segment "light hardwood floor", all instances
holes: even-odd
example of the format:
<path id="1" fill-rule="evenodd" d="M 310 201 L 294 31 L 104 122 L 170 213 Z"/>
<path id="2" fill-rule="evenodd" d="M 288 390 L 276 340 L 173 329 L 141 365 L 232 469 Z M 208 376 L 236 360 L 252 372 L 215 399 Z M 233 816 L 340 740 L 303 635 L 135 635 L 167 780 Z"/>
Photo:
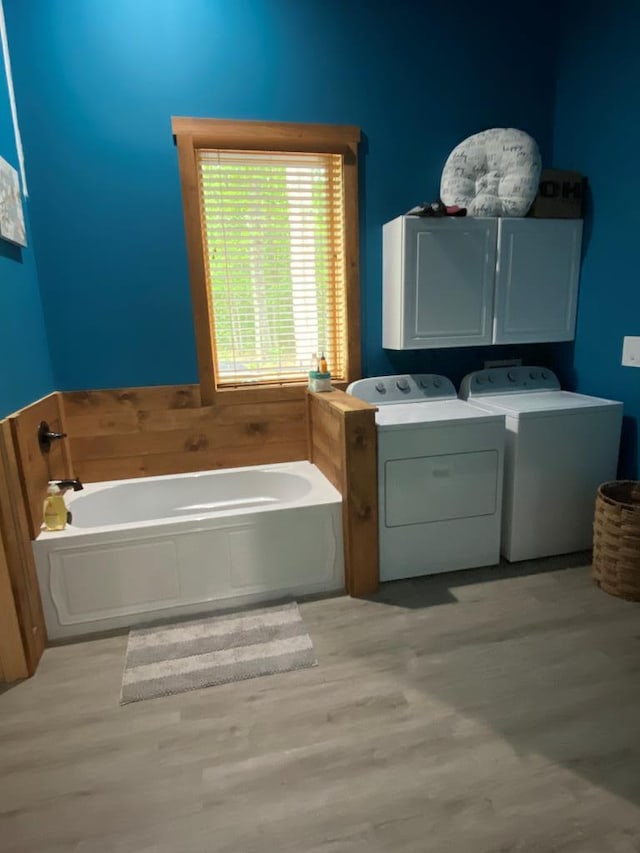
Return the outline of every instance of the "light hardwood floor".
<path id="1" fill-rule="evenodd" d="M 319 667 L 121 707 L 117 706 L 126 638 L 122 636 L 48 649 L 36 677 L 0 694 L 0 850 L 4 853 L 135 853 L 375 853 L 379 851 L 457 853 L 560 853 L 637 853 L 640 849 L 640 607 L 609 597 L 592 586 L 583 559 L 478 571 L 386 585 L 373 601 L 339 598 L 303 603 L 300 608 L 315 643 Z"/>

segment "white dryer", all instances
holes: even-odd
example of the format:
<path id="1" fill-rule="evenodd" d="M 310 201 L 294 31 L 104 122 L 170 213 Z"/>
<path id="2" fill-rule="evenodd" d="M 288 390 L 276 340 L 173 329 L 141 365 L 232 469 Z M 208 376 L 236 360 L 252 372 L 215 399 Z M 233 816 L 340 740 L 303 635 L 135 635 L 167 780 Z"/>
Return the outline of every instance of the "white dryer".
<path id="1" fill-rule="evenodd" d="M 537 367 L 511 367 L 477 371 L 465 377 L 460 388 L 460 397 L 489 411 L 504 414 L 506 418 L 504 513 L 502 553 L 510 562 L 589 549 L 592 543 L 592 529 L 595 500 L 598 484 L 616 477 L 623 409 L 622 403 L 561 390 L 559 381 L 551 370 Z"/>
<path id="2" fill-rule="evenodd" d="M 348 392 L 377 406 L 380 576 L 384 581 L 494 564 L 499 561 L 504 447 L 504 416 L 483 411 L 458 399 L 453 385 L 447 378 L 431 374 L 387 376 L 359 380 L 348 386 Z"/>

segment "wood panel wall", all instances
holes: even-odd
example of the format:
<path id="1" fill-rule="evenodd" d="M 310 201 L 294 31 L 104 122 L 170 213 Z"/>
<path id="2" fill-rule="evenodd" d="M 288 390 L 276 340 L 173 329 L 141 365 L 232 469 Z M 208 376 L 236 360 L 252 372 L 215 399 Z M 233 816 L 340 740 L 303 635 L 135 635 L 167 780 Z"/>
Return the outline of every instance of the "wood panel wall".
<path id="1" fill-rule="evenodd" d="M 367 595 L 378 587 L 377 437 L 375 423 L 375 408 L 338 390 L 322 394 L 309 394 L 303 386 L 218 391 L 215 405 L 201 406 L 199 386 L 190 385 L 55 393 L 0 421 L 0 679 L 12 680 L 34 672 L 47 640 L 31 543 L 39 531 L 48 480 L 76 476 L 88 482 L 311 459 L 343 495 L 343 521 L 347 593 Z M 38 424 L 45 419 L 54 431 L 68 433 L 69 438 L 53 445 L 49 454 L 42 454 L 37 443 Z"/>
<path id="2" fill-rule="evenodd" d="M 43 454 L 38 446 L 37 435 L 40 422 L 46 420 L 53 432 L 64 432 L 63 416 L 60 394 L 54 393 L 15 413 L 0 423 L 0 663 L 2 680 L 11 681 L 25 677 L 35 671 L 46 644 L 46 631 L 31 543 L 39 532 L 42 520 L 42 508 L 49 480 L 72 476 L 68 442 L 64 440 L 53 444 L 49 453 Z"/>
<path id="3" fill-rule="evenodd" d="M 307 393 L 308 457 L 343 495 L 343 531 L 345 551 L 346 592 L 355 597 L 374 593 L 379 584 L 377 466 L 377 434 L 375 420 L 375 407 L 339 391 L 323 393 Z"/>
<path id="4" fill-rule="evenodd" d="M 169 474 L 221 468 L 302 460 L 307 458 L 307 438 L 305 424 L 305 388 L 291 386 L 271 389 L 238 389 L 217 392 L 215 405 L 201 406 L 199 386 L 187 385 L 63 393 L 65 423 L 75 475 L 88 482 Z"/>
<path id="5" fill-rule="evenodd" d="M 46 632 L 31 542 L 28 505 L 23 488 L 25 472 L 21 470 L 12 425 L 9 420 L 0 421 L 0 544 L 6 565 L 6 571 L 11 589 L 11 597 L 7 594 L 5 581 L 4 593 L 0 592 L 0 620 L 10 622 L 17 619 L 27 674 L 34 673 L 46 643 Z M 8 672 L 3 662 L 3 670 L 6 680 L 19 676 L 21 661 L 17 649 L 18 640 L 13 630 L 9 638 L 14 652 L 13 659 L 14 671 Z"/>
<path id="6" fill-rule="evenodd" d="M 0 539 L 0 682 L 11 682 L 27 677 L 29 673 L 22 637 L 20 631 L 20 625 L 10 577 L 8 563 L 3 542 Z"/>
<path id="7" fill-rule="evenodd" d="M 41 421 L 46 421 L 53 432 L 64 432 L 64 418 L 61 394 L 54 393 L 9 416 L 9 421 L 18 462 L 18 468 L 21 487 L 26 505 L 29 531 L 31 538 L 36 538 L 42 523 L 42 509 L 49 481 L 73 476 L 68 439 L 52 443 L 49 453 L 42 453 L 37 441 L 38 427 Z"/>

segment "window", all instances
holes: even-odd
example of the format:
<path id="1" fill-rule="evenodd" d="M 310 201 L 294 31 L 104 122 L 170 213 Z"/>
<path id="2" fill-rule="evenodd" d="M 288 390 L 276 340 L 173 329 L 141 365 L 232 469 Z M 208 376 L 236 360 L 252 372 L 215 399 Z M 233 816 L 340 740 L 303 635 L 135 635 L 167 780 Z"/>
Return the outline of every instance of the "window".
<path id="1" fill-rule="evenodd" d="M 335 380 L 347 382 L 359 376 L 359 330 L 357 210 L 357 127 L 282 124 L 199 119 L 173 118 L 173 130 L 178 144 L 202 395 L 209 403 L 217 390 L 236 386 L 304 382 L 314 353 L 324 352 Z"/>

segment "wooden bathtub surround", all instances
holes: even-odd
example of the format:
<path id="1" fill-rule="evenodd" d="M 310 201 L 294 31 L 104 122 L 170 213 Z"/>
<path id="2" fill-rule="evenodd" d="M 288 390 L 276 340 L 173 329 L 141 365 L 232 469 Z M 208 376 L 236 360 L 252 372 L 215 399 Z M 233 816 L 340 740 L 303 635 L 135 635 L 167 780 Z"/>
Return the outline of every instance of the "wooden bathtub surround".
<path id="1" fill-rule="evenodd" d="M 73 392 L 63 392 L 66 431 L 69 436 L 74 475 L 90 482 L 311 459 L 346 498 L 344 504 L 346 587 L 350 594 L 363 596 L 378 586 L 377 519 L 377 469 L 374 407 L 339 390 L 321 394 L 309 394 L 303 385 L 218 390 L 213 405 L 202 405 L 199 385 L 184 385 Z"/>
<path id="2" fill-rule="evenodd" d="M 352 595 L 366 595 L 376 590 L 379 578 L 377 540 L 377 443 L 374 407 L 338 390 L 322 394 L 310 394 L 303 385 L 217 390 L 214 405 L 203 405 L 199 385 L 184 385 L 54 393 L 0 422 L 0 680 L 11 681 L 33 673 L 46 644 L 46 633 L 31 544 L 40 531 L 42 510 L 47 484 L 51 479 L 74 477 L 90 482 L 303 460 L 313 461 L 343 496 L 343 524 L 345 555 L 346 591 Z M 44 419 L 54 431 L 68 433 L 68 439 L 54 443 L 48 455 L 41 452 L 37 442 L 37 427 Z"/>
<path id="3" fill-rule="evenodd" d="M 377 435 L 375 421 L 375 407 L 340 391 L 322 393 L 307 393 L 308 457 L 343 495 L 343 530 L 345 553 L 346 591 L 354 597 L 374 593 L 379 584 L 378 539 L 377 452 Z"/>
<path id="4" fill-rule="evenodd" d="M 21 635 L 17 609 L 13 592 L 7 559 L 3 543 L 0 539 L 0 682 L 10 683 L 25 678 L 29 675 L 23 640 Z"/>
<path id="5" fill-rule="evenodd" d="M 49 480 L 73 476 L 68 440 L 54 441 L 48 454 L 42 454 L 37 441 L 37 433 L 40 422 L 47 421 L 54 432 L 65 432 L 61 395 L 53 393 L 16 412 L 0 423 L 0 680 L 12 681 L 34 673 L 46 643 L 46 631 L 30 539 L 37 537 L 42 521 L 42 508 Z"/>
<path id="6" fill-rule="evenodd" d="M 55 392 L 18 411 L 8 418 L 11 428 L 18 464 L 21 487 L 26 505 L 30 538 L 35 538 L 40 530 L 42 522 L 42 506 L 47 493 L 47 485 L 50 480 L 68 478 L 78 476 L 72 469 L 68 438 L 53 442 L 48 453 L 42 453 L 36 439 L 39 424 L 43 421 L 47 421 L 52 431 L 61 433 L 66 432 L 62 404 L 62 396 Z"/>
<path id="7" fill-rule="evenodd" d="M 222 468 L 303 460 L 307 458 L 307 440 L 305 424 L 305 388 L 301 386 L 278 386 L 256 389 L 236 389 L 217 392 L 215 405 L 202 406 L 198 385 L 185 385 L 74 392 L 64 393 L 65 429 L 68 433 L 75 476 L 88 482 L 200 471 Z"/>
<path id="8" fill-rule="evenodd" d="M 15 434 L 10 420 L 2 420 L 0 424 L 0 620 L 3 624 L 0 655 L 4 680 L 9 681 L 34 673 L 46 643 L 46 632 L 32 549 L 28 504 L 22 486 L 24 475 L 15 442 Z M 36 431 L 32 438 L 36 442 Z"/>

